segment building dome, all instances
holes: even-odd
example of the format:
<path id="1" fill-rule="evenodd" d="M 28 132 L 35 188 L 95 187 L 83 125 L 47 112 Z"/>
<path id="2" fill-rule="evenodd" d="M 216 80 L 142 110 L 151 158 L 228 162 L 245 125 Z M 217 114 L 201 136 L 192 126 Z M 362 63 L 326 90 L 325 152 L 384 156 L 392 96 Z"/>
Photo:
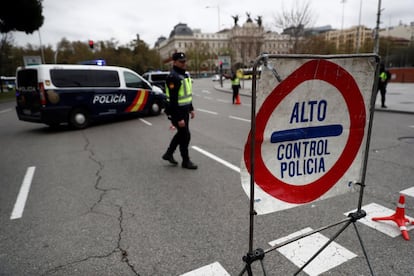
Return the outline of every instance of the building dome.
<path id="1" fill-rule="evenodd" d="M 253 28 L 257 27 L 257 25 L 251 21 L 247 21 L 243 24 L 243 28 Z"/>
<path id="2" fill-rule="evenodd" d="M 193 31 L 186 25 L 188 24 L 182 23 L 178 23 L 171 32 L 169 38 L 173 38 L 172 37 L 177 35 L 178 36 L 193 36 Z"/>
<path id="3" fill-rule="evenodd" d="M 163 36 L 160 36 L 157 40 L 154 45 L 155 48 L 159 47 L 161 43 L 162 42 L 166 40 L 167 40 L 167 38 Z"/>

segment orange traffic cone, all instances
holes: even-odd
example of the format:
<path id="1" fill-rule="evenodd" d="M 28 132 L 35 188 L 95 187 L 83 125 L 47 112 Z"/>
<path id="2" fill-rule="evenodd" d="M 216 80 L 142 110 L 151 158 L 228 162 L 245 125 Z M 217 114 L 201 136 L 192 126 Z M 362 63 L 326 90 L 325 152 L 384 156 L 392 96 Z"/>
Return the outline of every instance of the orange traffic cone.
<path id="1" fill-rule="evenodd" d="M 412 224 L 414 225 L 414 221 L 410 221 L 409 219 L 405 217 L 405 199 L 404 195 L 400 195 L 399 201 L 397 206 L 396 211 L 393 215 L 385 217 L 376 217 L 372 218 L 373 221 L 384 220 L 390 220 L 396 223 L 401 231 L 402 235 L 405 240 L 409 240 L 410 239 L 408 234 L 406 225 L 407 223 Z"/>
<path id="2" fill-rule="evenodd" d="M 241 96 L 237 95 L 235 103 L 236 104 L 238 105 L 241 104 L 240 97 Z"/>

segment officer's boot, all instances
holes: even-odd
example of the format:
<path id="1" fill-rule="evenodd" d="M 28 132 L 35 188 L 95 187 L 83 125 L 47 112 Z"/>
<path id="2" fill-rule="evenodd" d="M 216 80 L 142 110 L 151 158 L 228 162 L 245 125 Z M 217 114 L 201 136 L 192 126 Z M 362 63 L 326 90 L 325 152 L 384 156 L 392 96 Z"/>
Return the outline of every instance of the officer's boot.
<path id="1" fill-rule="evenodd" d="M 196 169 L 199 167 L 190 160 L 187 161 L 183 161 L 182 164 L 182 168 L 191 169 L 195 170 Z"/>
<path id="2" fill-rule="evenodd" d="M 162 157 L 162 159 L 170 162 L 171 164 L 176 165 L 179 163 L 174 159 L 173 154 L 172 152 L 171 154 L 171 152 L 167 150 L 167 151 Z"/>

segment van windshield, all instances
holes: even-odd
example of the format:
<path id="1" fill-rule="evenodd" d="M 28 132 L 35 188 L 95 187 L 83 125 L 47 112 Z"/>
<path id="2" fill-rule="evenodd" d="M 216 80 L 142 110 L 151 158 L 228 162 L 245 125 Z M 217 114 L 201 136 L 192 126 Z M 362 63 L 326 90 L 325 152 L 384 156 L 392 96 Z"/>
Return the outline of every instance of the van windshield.
<path id="1" fill-rule="evenodd" d="M 125 71 L 124 74 L 125 82 L 127 87 L 136 88 L 140 88 L 149 89 L 149 88 L 146 82 L 143 82 L 145 81 L 134 74 L 130 72 Z"/>

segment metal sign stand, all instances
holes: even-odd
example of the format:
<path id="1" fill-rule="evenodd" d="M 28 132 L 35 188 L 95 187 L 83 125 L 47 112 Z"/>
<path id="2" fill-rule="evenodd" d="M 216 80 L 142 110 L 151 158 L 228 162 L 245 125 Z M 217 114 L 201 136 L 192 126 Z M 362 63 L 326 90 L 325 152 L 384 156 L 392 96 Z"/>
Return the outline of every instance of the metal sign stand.
<path id="1" fill-rule="evenodd" d="M 359 197 L 357 209 L 355 212 L 349 214 L 347 218 L 338 222 L 325 226 L 294 238 L 266 249 L 258 248 L 253 251 L 254 216 L 258 214 L 254 211 L 254 205 L 255 161 L 255 145 L 256 123 L 256 93 L 257 67 L 261 65 L 272 72 L 276 79 L 281 83 L 282 80 L 275 68 L 271 67 L 268 63 L 269 58 L 296 58 L 319 59 L 348 58 L 368 57 L 375 58 L 377 65 L 375 79 L 376 81 L 378 73 L 379 56 L 371 54 L 347 55 L 335 55 L 331 56 L 311 55 L 276 55 L 262 54 L 256 60 L 253 67 L 251 110 L 251 125 L 250 164 L 250 197 L 249 228 L 249 248 L 248 253 L 241 258 L 245 264 L 239 275 L 241 276 L 247 272 L 248 276 L 253 276 L 252 265 L 254 262 L 259 261 L 262 269 L 263 275 L 266 275 L 263 261 L 266 254 L 286 245 L 311 235 L 339 225 L 345 224 L 293 275 L 297 275 L 336 239 L 349 225 L 353 225 L 359 241 L 371 275 L 374 275 L 366 250 L 356 224 L 358 220 L 366 216 L 366 212 L 362 208 L 363 194 L 365 186 L 365 180 L 369 148 L 373 119 L 375 104 L 375 97 L 371 97 L 370 108 L 370 114 L 364 160 L 363 162 L 361 183 L 353 183 L 360 187 L 359 192 Z M 373 90 L 373 95 L 376 95 L 377 87 L 377 83 L 375 80 Z"/>

